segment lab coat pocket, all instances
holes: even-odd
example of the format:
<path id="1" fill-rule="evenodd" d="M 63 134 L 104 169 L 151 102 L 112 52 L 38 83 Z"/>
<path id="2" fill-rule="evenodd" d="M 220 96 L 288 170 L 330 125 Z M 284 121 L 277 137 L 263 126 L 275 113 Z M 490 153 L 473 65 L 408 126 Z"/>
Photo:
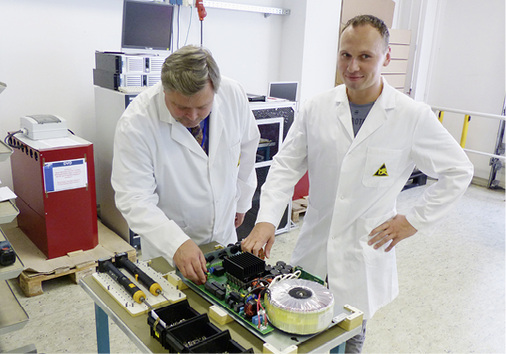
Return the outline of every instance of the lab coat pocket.
<path id="1" fill-rule="evenodd" d="M 232 166 L 234 166 L 239 167 L 240 163 L 241 143 L 240 141 L 235 144 L 233 144 L 230 148 L 230 155 Z"/>
<path id="2" fill-rule="evenodd" d="M 398 293 L 398 279 L 395 252 L 395 248 L 389 252 L 385 252 L 386 245 L 376 249 L 367 243 L 370 238 L 368 235 L 370 231 L 395 215 L 394 211 L 384 216 L 372 218 L 362 218 L 357 221 L 357 230 L 360 234 L 360 244 L 363 256 L 365 277 L 367 285 L 367 291 L 369 294 L 369 304 L 372 314 L 377 309 L 385 305 L 394 299 Z"/>
<path id="3" fill-rule="evenodd" d="M 372 147 L 368 147 L 367 152 L 362 181 L 363 185 L 367 187 L 388 187 L 392 185 L 402 172 L 402 162 L 404 159 L 404 151 L 397 149 L 391 149 Z"/>
<path id="4" fill-rule="evenodd" d="M 388 243 L 377 249 L 367 243 L 372 237 L 368 235 L 372 230 L 386 221 L 392 218 L 396 213 L 392 212 L 380 217 L 359 219 L 357 223 L 357 232 L 360 232 L 360 243 L 368 276 L 371 282 L 378 282 L 378 286 L 384 282 L 387 284 L 392 284 L 392 276 L 395 276 L 396 269 L 395 260 L 395 250 L 388 252 L 384 252 L 389 243 Z"/>
<path id="5" fill-rule="evenodd" d="M 368 245 L 368 241 L 375 236 L 369 236 L 369 233 L 375 228 L 387 221 L 391 219 L 396 215 L 396 211 L 392 211 L 384 215 L 379 217 L 365 218 L 361 218 L 357 219 L 356 228 L 355 232 L 359 235 L 361 249 L 366 250 L 366 254 L 374 254 L 379 251 L 383 251 L 388 247 L 388 243 L 376 250 L 372 246 Z M 367 252 L 372 250 L 374 252 Z"/>

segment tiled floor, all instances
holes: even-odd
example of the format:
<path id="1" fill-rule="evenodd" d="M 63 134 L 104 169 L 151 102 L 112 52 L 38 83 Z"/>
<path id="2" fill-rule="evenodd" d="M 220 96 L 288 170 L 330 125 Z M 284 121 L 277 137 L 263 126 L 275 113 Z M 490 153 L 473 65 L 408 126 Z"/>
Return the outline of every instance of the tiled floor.
<path id="1" fill-rule="evenodd" d="M 426 237 L 412 237 L 400 243 L 397 248 L 400 289 L 400 295 L 395 301 L 379 311 L 368 323 L 367 338 L 364 348 L 364 353 L 505 353 L 505 191 L 494 191 L 473 185 L 468 190 L 457 207 L 433 235 Z M 23 330 L 0 336 L 0 351 L 9 351 L 33 343 L 38 352 L 51 353 L 71 352 L 75 353 L 96 352 L 96 344 L 93 302 L 79 286 L 72 283 L 69 277 L 62 277 L 43 283 L 44 295 L 28 298 L 24 297 L 15 281 L 10 283 L 30 318 Z M 269 264 L 279 259 L 288 260 L 299 230 L 277 236 Z M 117 353 L 131 353 L 139 351 L 114 323 L 110 322 L 111 350 Z M 418 187 L 400 193 L 398 208 L 401 213 L 421 195 L 426 187 Z"/>

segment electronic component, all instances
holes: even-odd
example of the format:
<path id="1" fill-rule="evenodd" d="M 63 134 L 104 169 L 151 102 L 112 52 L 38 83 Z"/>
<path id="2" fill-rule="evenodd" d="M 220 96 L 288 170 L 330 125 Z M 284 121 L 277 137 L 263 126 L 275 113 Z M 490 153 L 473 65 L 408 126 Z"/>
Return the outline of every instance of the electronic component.
<path id="1" fill-rule="evenodd" d="M 247 282 L 264 273 L 265 269 L 265 261 L 248 252 L 244 252 L 228 258 L 225 258 L 223 262 L 223 266 L 225 269 L 226 273 L 234 277 L 238 280 L 242 282 Z"/>
<path id="2" fill-rule="evenodd" d="M 63 118 L 52 115 L 41 114 L 37 115 L 25 116 L 20 118 L 20 127 L 26 136 L 33 140 L 49 139 L 54 138 L 60 138 L 68 136 L 68 132 L 66 122 Z"/>
<path id="3" fill-rule="evenodd" d="M 266 310 L 271 323 L 278 328 L 286 332 L 303 335 L 317 333 L 327 328 L 332 321 L 334 306 L 334 298 L 332 292 L 322 285 L 316 282 L 303 279 L 287 279 L 280 281 L 271 283 L 265 297 Z"/>
<path id="4" fill-rule="evenodd" d="M 251 318 L 257 314 L 257 299 L 251 298 L 244 304 L 244 313 L 246 316 Z"/>
<path id="5" fill-rule="evenodd" d="M 15 263 L 16 257 L 15 253 L 13 249 L 8 241 L 0 241 L 0 265 L 3 266 L 7 266 L 11 265 Z"/>
<path id="6" fill-rule="evenodd" d="M 213 281 L 207 281 L 204 285 L 205 289 L 210 293 L 220 300 L 224 300 L 226 295 L 226 291 L 225 286 L 217 282 Z"/>
<path id="7" fill-rule="evenodd" d="M 218 265 L 218 266 L 212 268 L 213 270 L 213 274 L 217 277 L 223 276 L 225 274 L 225 270 L 223 266 Z"/>
<path id="8" fill-rule="evenodd" d="M 230 244 L 226 247 L 219 246 L 215 250 L 204 255 L 207 263 L 212 264 L 220 264 L 221 266 L 221 261 L 225 258 L 230 257 L 236 254 L 241 251 L 240 240 L 234 244 Z"/>

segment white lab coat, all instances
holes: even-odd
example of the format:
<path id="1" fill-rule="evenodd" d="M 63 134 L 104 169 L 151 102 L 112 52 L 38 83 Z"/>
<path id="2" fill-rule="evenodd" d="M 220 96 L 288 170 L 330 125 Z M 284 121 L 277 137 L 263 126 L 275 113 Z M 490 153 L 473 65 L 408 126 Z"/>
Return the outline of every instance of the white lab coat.
<path id="1" fill-rule="evenodd" d="M 189 131 L 172 117 L 165 104 L 163 89 L 160 83 L 140 94 L 128 107 L 118 122 L 115 135 L 113 164 L 111 181 L 115 192 L 116 205 L 128 223 L 130 229 L 140 235 L 143 259 L 163 256 L 172 264 L 175 251 L 190 238 L 198 244 L 214 241 L 225 245 L 238 242 L 234 222 L 236 212 L 245 213 L 251 206 L 251 201 L 257 183 L 254 165 L 260 135 L 245 93 L 238 83 L 223 77 L 218 91 L 215 96 L 209 122 L 209 157 L 203 150 Z"/>
<path id="2" fill-rule="evenodd" d="M 303 107 L 274 161 L 262 190 L 257 222 L 265 221 L 277 224 L 293 191 L 293 186 L 307 170 L 310 184 L 308 207 L 291 260 L 291 264 L 303 266 L 306 270 L 323 278 L 328 275 L 329 286 L 335 296 L 336 310 L 340 314 L 345 303 L 363 310 L 366 319 L 372 317 L 376 310 L 392 301 L 398 295 L 398 286 L 395 251 L 384 252 L 385 245 L 377 251 L 367 244 L 371 230 L 396 215 L 396 199 L 412 172 L 415 165 L 427 175 L 438 178 L 438 182 L 426 190 L 423 197 L 406 215 L 407 219 L 418 231 L 418 235 L 427 233 L 445 216 L 469 185 L 473 172 L 472 164 L 455 140 L 439 122 L 426 104 L 416 102 L 391 87 L 383 80 L 384 88 L 355 138 L 353 134 L 350 109 L 345 87 L 341 85 L 310 100 Z M 388 176 L 374 176 L 384 163 Z"/>

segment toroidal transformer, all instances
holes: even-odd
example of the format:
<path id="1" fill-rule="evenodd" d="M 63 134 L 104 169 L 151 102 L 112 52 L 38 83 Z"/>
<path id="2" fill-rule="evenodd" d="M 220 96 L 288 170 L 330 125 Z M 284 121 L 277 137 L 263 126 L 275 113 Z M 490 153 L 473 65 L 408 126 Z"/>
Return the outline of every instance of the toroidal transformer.
<path id="1" fill-rule="evenodd" d="M 265 298 L 266 309 L 269 320 L 274 326 L 286 332 L 305 335 L 319 332 L 327 328 L 331 322 L 333 317 L 334 298 L 330 290 L 317 282 L 301 279 L 287 279 L 273 284 L 270 286 Z"/>

